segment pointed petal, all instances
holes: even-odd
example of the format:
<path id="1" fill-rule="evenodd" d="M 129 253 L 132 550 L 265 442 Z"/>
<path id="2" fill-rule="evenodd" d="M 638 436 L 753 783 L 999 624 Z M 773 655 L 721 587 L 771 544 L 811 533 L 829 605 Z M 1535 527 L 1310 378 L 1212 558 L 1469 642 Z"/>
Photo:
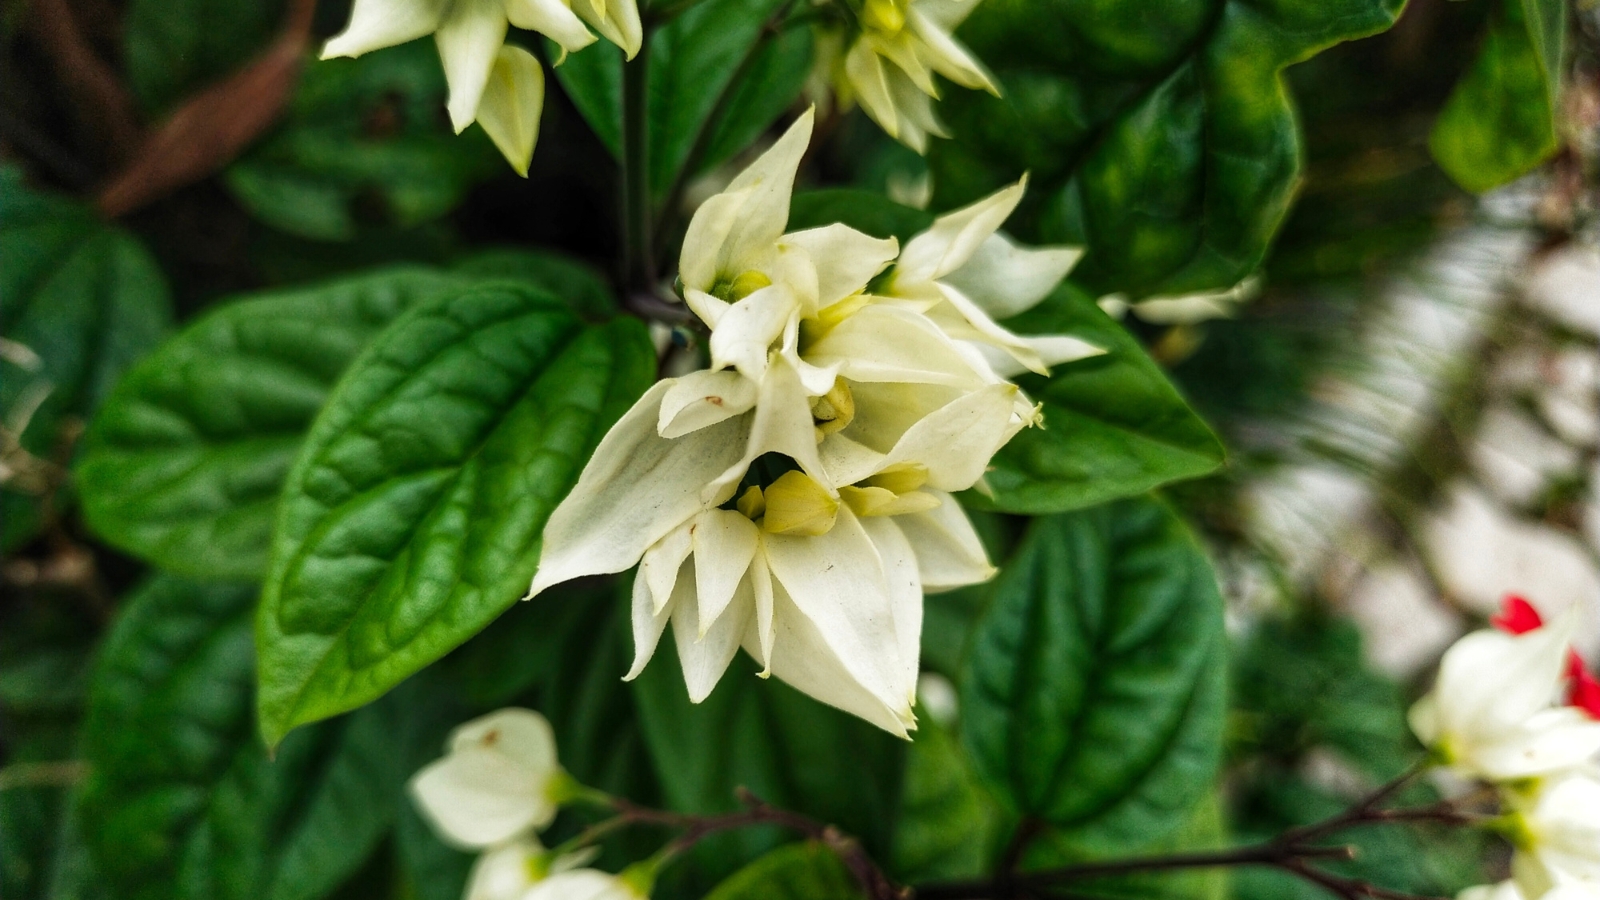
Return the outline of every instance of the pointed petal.
<path id="1" fill-rule="evenodd" d="M 913 7 L 935 25 L 948 33 L 953 33 L 965 20 L 982 0 L 914 0 Z"/>
<path id="2" fill-rule="evenodd" d="M 720 619 L 743 582 L 759 544 L 759 529 L 750 519 L 735 511 L 717 509 L 703 512 L 696 518 L 693 533 L 696 586 L 698 601 L 699 632 L 694 636 L 696 640 L 704 638 L 708 629 Z"/>
<path id="3" fill-rule="evenodd" d="M 1569 615 L 1548 626 L 1518 637 L 1487 630 L 1466 636 L 1446 653 L 1440 665 L 1437 689 L 1446 732 L 1472 744 L 1515 729 L 1550 704 L 1562 680 L 1575 622 Z"/>
<path id="4" fill-rule="evenodd" d="M 895 521 L 915 552 L 920 578 L 924 592 L 935 592 L 985 582 L 998 571 L 989 562 L 985 551 L 965 512 L 952 496 L 943 493 L 941 505 L 928 511 L 896 517 Z"/>
<path id="5" fill-rule="evenodd" d="M 658 431 L 663 438 L 674 439 L 746 412 L 756 404 L 758 389 L 756 383 L 735 371 L 696 371 L 679 378 L 663 398 L 658 423 Z"/>
<path id="6" fill-rule="evenodd" d="M 852 44 L 845 57 L 844 64 L 845 75 L 856 95 L 864 112 L 893 138 L 900 138 L 899 116 L 894 104 L 883 59 L 873 51 L 868 40 L 859 39 Z"/>
<path id="7" fill-rule="evenodd" d="M 630 681 L 638 677 L 653 656 L 662 633 L 673 611 L 670 592 L 658 609 L 652 597 L 652 589 L 642 567 L 634 581 L 630 606 L 632 628 L 635 650 L 634 662 L 622 680 Z M 669 591 L 674 589 L 678 580 L 676 573 Z"/>
<path id="8" fill-rule="evenodd" d="M 733 418 L 669 442 L 657 434 L 660 404 L 674 381 L 668 380 L 656 383 L 603 438 L 569 496 L 556 508 L 545 528 L 539 569 L 530 588 L 530 597 L 551 585 L 584 575 L 620 572 L 635 564 L 649 547 L 704 508 L 700 497 L 705 486 L 739 460 L 748 442 L 748 418 Z"/>
<path id="9" fill-rule="evenodd" d="M 898 241 L 893 238 L 879 240 L 841 223 L 784 235 L 782 242 L 802 248 L 815 266 L 818 278 L 817 306 L 824 308 L 864 289 L 874 276 L 883 271 L 898 255 Z"/>
<path id="10" fill-rule="evenodd" d="M 912 32 L 903 29 L 891 38 L 869 32 L 864 35 L 863 40 L 876 54 L 886 59 L 899 70 L 898 75 L 910 81 L 918 92 L 935 98 L 939 95 L 932 79 L 932 71 L 917 51 Z M 896 73 L 890 73 L 891 78 Z"/>
<path id="11" fill-rule="evenodd" d="M 1049 366 L 1039 349 L 1047 350 L 1058 361 L 1069 361 L 1103 353 L 1102 349 L 1076 338 L 1060 335 L 1041 338 L 1024 338 L 997 324 L 980 308 L 954 287 L 941 283 L 938 290 L 972 332 L 967 334 L 960 326 L 945 329 L 954 337 L 985 342 L 1000 348 L 1025 369 L 1043 375 L 1049 375 Z M 1002 357 L 1001 364 L 995 367 L 998 374 L 1009 369 Z"/>
<path id="12" fill-rule="evenodd" d="M 736 653 L 754 610 L 754 599 L 748 580 L 743 580 L 726 612 L 701 635 L 696 599 L 690 596 L 675 604 L 672 616 L 674 636 L 687 689 L 692 703 L 700 703 L 711 693 Z M 688 579 L 680 579 L 680 584 L 688 583 Z"/>
<path id="13" fill-rule="evenodd" d="M 761 384 L 761 395 L 753 415 L 745 454 L 706 486 L 703 496 L 708 506 L 714 498 L 730 496 L 752 463 L 765 453 L 781 453 L 793 459 L 803 471 L 833 493 L 834 486 L 830 481 L 819 457 L 809 400 L 794 368 L 782 354 L 772 354 L 767 373 Z"/>
<path id="14" fill-rule="evenodd" d="M 1017 390 L 1014 385 L 1000 384 L 973 391 L 937 410 L 908 429 L 885 459 L 884 467 L 902 463 L 918 463 L 928 468 L 928 485 L 943 491 L 963 490 L 971 487 L 984 472 L 988 464 L 1005 440 Z"/>
<path id="15" fill-rule="evenodd" d="M 650 591 L 653 611 L 659 613 L 669 602 L 682 566 L 692 551 L 692 519 L 675 529 L 645 552 L 640 565 L 640 572 Z"/>
<path id="16" fill-rule="evenodd" d="M 913 5 L 907 15 L 908 30 L 922 42 L 919 54 L 933 69 L 953 82 L 967 88 L 984 90 L 999 97 L 999 91 L 992 78 L 979 61 L 932 18 Z"/>
<path id="17" fill-rule="evenodd" d="M 928 230 L 912 238 L 902 252 L 895 277 L 897 282 L 903 278 L 910 284 L 941 279 L 965 266 L 1012 213 L 1024 195 L 1027 181 L 1025 177 L 1020 181 L 968 206 L 939 217 Z"/>
<path id="18" fill-rule="evenodd" d="M 525 178 L 537 140 L 545 88 L 544 74 L 538 60 L 521 47 L 502 45 L 499 50 L 477 110 L 476 119 L 518 174 Z"/>
<path id="19" fill-rule="evenodd" d="M 822 536 L 763 535 L 769 567 L 786 594 L 817 630 L 832 655 L 851 680 L 906 722 L 910 720 L 910 700 L 900 688 L 901 663 L 890 592 L 878 553 L 864 528 L 847 507 L 840 507 L 834 528 Z M 783 656 L 785 637 L 781 628 L 774 645 L 774 673 L 788 680 L 775 661 Z"/>
<path id="20" fill-rule="evenodd" d="M 501 0 L 453 0 L 448 13 L 434 35 L 450 91 L 447 105 L 454 129 L 458 134 L 472 123 L 507 31 L 507 21 Z"/>
<path id="21" fill-rule="evenodd" d="M 595 42 L 595 37 L 568 5 L 558 0 L 505 0 L 506 14 L 512 24 L 519 28 L 534 31 L 546 36 L 562 48 L 564 53 L 576 52 Z"/>
<path id="22" fill-rule="evenodd" d="M 752 653 L 764 668 L 761 677 L 770 676 L 774 637 L 774 587 L 766 559 L 766 552 L 763 545 L 753 557 L 749 573 L 755 605 L 755 649 L 759 653 Z"/>
<path id="23" fill-rule="evenodd" d="M 997 320 L 1009 318 L 1034 307 L 1056 288 L 1082 256 L 1082 249 L 1073 247 L 1048 247 L 1032 248 L 1018 245 L 1002 233 L 996 232 L 983 241 L 965 264 L 942 279 L 975 303 L 990 317 Z"/>
<path id="24" fill-rule="evenodd" d="M 738 190 L 729 189 L 706 200 L 695 212 L 686 231 L 680 255 L 679 270 L 681 280 L 689 291 L 709 292 L 715 286 L 726 247 L 739 220 L 741 210 L 754 194 L 754 189 Z M 696 309 L 708 327 L 716 328 L 717 321 Z M 692 295 L 689 304 L 694 307 Z"/>
<path id="25" fill-rule="evenodd" d="M 350 20 L 345 29 L 325 43 L 320 58 L 356 57 L 370 51 L 404 43 L 434 32 L 439 25 L 451 0 L 355 0 Z"/>
<path id="26" fill-rule="evenodd" d="M 643 31 L 636 0 L 573 0 L 573 9 L 592 27 L 608 40 L 622 48 L 627 59 L 632 60 L 642 47 Z"/>
<path id="27" fill-rule="evenodd" d="M 873 304 L 847 318 L 810 346 L 806 354 L 807 361 L 817 366 L 837 366 L 841 376 L 860 382 L 909 382 L 945 385 L 975 389 L 987 383 L 949 338 L 925 316 L 887 304 Z"/>
<path id="28" fill-rule="evenodd" d="M 742 374 L 756 381 L 762 381 L 770 348 L 783 333 L 786 326 L 798 313 L 798 305 L 792 292 L 781 282 L 758 290 L 731 306 L 721 317 L 708 340 L 714 368 L 737 367 Z"/>
<path id="29" fill-rule="evenodd" d="M 1463 766 L 1476 774 L 1497 780 L 1514 780 L 1570 770 L 1591 760 L 1600 752 L 1600 724 L 1574 708 L 1543 710 L 1518 726 L 1474 745 Z"/>
<path id="30" fill-rule="evenodd" d="M 916 553 L 895 518 L 861 518 L 861 524 L 874 545 L 882 563 L 888 590 L 897 644 L 899 688 L 904 694 L 908 705 L 914 705 L 916 685 L 920 670 L 920 641 L 923 618 L 923 591 Z"/>

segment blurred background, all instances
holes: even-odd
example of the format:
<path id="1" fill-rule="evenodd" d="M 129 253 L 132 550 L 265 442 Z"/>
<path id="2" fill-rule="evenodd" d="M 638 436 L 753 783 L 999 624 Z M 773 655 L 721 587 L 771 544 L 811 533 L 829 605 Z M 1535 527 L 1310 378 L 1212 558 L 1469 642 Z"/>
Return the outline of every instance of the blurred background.
<path id="1" fill-rule="evenodd" d="M 1168 491 L 1203 534 L 1223 577 L 1236 653 L 1225 819 L 1241 840 L 1322 814 L 1403 768 L 1414 749 L 1402 716 L 1442 651 L 1515 591 L 1550 612 L 1583 604 L 1588 658 L 1600 661 L 1600 8 L 1576 7 L 1556 158 L 1531 175 L 1480 197 L 1460 189 L 1436 166 L 1427 142 L 1435 117 L 1477 53 L 1493 5 L 1483 0 L 1413 0 L 1392 31 L 1336 47 L 1288 70 L 1304 136 L 1305 169 L 1296 204 L 1260 271 L 1228 295 L 1168 298 L 1132 309 L 1108 297 L 1227 442 L 1232 458 L 1223 474 Z M 76 510 L 69 473 L 77 435 L 122 367 L 167 328 L 236 293 L 398 261 L 447 264 L 486 246 L 547 246 L 614 266 L 614 163 L 558 89 L 551 88 L 531 177 L 515 178 L 479 131 L 450 135 L 434 49 L 423 41 L 334 69 L 304 64 L 305 52 L 346 20 L 341 2 L 252 2 L 213 22 L 202 0 L 9 0 L 0 13 L 0 151 L 8 215 L 28 192 L 85 200 L 148 249 L 117 264 L 158 267 L 159 298 L 126 297 L 117 320 L 18 333 L 14 299 L 34 261 L 9 256 L 0 262 L 0 497 L 0 897 L 44 897 L 62 790 L 77 777 L 70 760 L 91 651 L 142 565 L 89 536 Z M 856 114 L 839 119 L 814 167 L 826 182 L 883 187 L 906 202 L 927 202 L 927 166 Z M 1358 866 L 1402 874 L 1400 888 L 1439 893 L 1479 880 L 1482 849 L 1470 841 L 1376 835 Z M 930 614 L 928 664 L 937 673 L 961 648 L 959 597 Z M 1268 876 L 1241 872 L 1231 887 L 1237 897 L 1281 900 L 1311 889 Z M 87 272 L 81 291 L 104 288 L 104 272 Z"/>

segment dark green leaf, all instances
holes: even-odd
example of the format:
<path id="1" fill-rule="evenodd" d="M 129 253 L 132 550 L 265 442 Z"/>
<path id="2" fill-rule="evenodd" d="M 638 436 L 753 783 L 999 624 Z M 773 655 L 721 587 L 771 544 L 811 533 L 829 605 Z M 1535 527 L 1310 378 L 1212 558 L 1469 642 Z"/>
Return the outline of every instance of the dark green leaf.
<path id="1" fill-rule="evenodd" d="M 83 750 L 90 771 L 78 810 L 96 867 L 118 896 L 135 900 L 317 900 L 355 872 L 387 829 L 394 812 L 397 756 L 391 747 L 395 709 L 383 706 L 297 736 L 269 760 L 252 723 L 251 589 L 193 583 L 162 575 L 131 598 L 106 645 L 93 688 Z"/>
<path id="2" fill-rule="evenodd" d="M 393 323 L 353 364 L 328 399 L 289 477 L 280 507 L 258 625 L 262 732 L 273 745 L 293 727 L 368 703 L 475 634 L 524 594 L 536 568 L 543 525 L 604 433 L 652 381 L 656 358 L 643 326 L 633 319 L 587 329 L 555 297 L 508 284 L 456 290 L 419 305 Z"/>
<path id="3" fill-rule="evenodd" d="M 540 288 L 565 301 L 584 319 L 599 321 L 615 316 L 619 311 L 615 296 L 605 279 L 589 265 L 555 251 L 523 248 L 506 248 L 481 251 L 456 263 L 453 267 L 454 271 L 473 276 L 519 280 Z"/>
<path id="4" fill-rule="evenodd" d="M 216 308 L 136 365 L 120 383 L 89 430 L 77 473 L 88 522 L 102 538 L 167 570 L 195 577 L 256 579 L 264 576 L 278 494 L 311 424 L 336 380 L 376 333 L 411 305 L 463 280 L 421 269 L 396 269 L 303 289 L 269 292 Z"/>
<path id="5" fill-rule="evenodd" d="M 988 0 L 977 7 L 961 35 L 998 76 L 1003 98 L 966 90 L 949 90 L 940 108 L 957 139 L 935 143 L 930 156 L 939 209 L 967 203 L 1031 171 L 1030 199 L 1007 228 L 1030 242 L 1081 244 L 1088 251 L 1072 278 L 1098 292 L 1124 291 L 1135 296 L 1181 293 L 1232 286 L 1257 267 L 1288 208 L 1300 171 L 1300 136 L 1281 76 L 1283 68 L 1340 41 L 1384 30 L 1398 15 L 1403 0 L 1279 0 L 1268 5 L 1238 0 Z"/>
<path id="6" fill-rule="evenodd" d="M 903 244 L 930 226 L 934 218 L 932 214 L 896 203 L 877 193 L 853 189 L 824 189 L 797 192 L 792 198 L 789 230 L 799 230 L 837 223 L 843 223 L 878 238 L 895 237 Z"/>
<path id="7" fill-rule="evenodd" d="M 1499 0 L 1477 60 L 1456 87 L 1434 127 L 1429 144 L 1438 163 L 1462 188 L 1481 193 L 1524 175 L 1551 157 L 1559 146 L 1558 122 L 1567 12 L 1564 0 Z"/>
<path id="8" fill-rule="evenodd" d="M 130 85 L 147 111 L 160 111 L 243 66 L 268 43 L 282 18 L 284 4 L 279 0 L 239 3 L 228 0 L 134 0 L 127 7 L 124 20 L 126 61 Z"/>
<path id="9" fill-rule="evenodd" d="M 309 66 L 281 129 L 227 170 L 225 183 L 252 213 L 274 227 L 307 238 L 342 241 L 355 237 L 360 226 L 412 226 L 441 216 L 455 207 L 473 184 L 502 170 L 498 155 L 479 128 L 455 137 L 443 115 L 446 87 L 433 41 L 417 41 L 353 59 L 324 60 Z"/>
<path id="10" fill-rule="evenodd" d="M 21 430 L 20 444 L 37 462 L 27 465 L 8 460 L 18 471 L 7 481 L 1 549 L 9 550 L 25 542 L 41 521 L 33 504 L 8 492 L 12 489 L 38 496 L 54 487 L 50 466 L 64 465 L 75 425 L 93 412 L 126 367 L 158 343 L 170 326 L 172 313 L 166 285 L 159 269 L 140 244 L 119 229 L 102 224 L 86 207 L 28 190 L 16 169 L 0 167 L 0 299 L 0 334 L 15 347 L 0 357 L 0 414 L 9 429 Z"/>
<path id="11" fill-rule="evenodd" d="M 988 873 L 1004 823 L 1004 814 L 988 789 L 978 779 L 955 736 L 942 725 L 925 716 L 908 751 L 905 780 L 895 832 L 892 859 L 894 877 L 906 883 L 978 878 Z"/>
<path id="12" fill-rule="evenodd" d="M 1160 502 L 1139 499 L 1034 521 L 1024 542 L 997 580 L 991 609 L 979 627 L 963 681 L 962 734 L 979 767 L 1014 811 L 1038 817 L 1085 850 L 1115 850 L 1146 845 L 1179 827 L 1211 784 L 1220 760 L 1226 676 L 1222 605 L 1210 565 L 1183 523 Z"/>
<path id="13" fill-rule="evenodd" d="M 1128 856 L 1160 856 L 1186 852 L 1211 852 L 1231 846 L 1224 820 L 1222 805 L 1215 791 L 1201 799 L 1177 830 L 1149 843 L 1123 846 L 1108 854 L 1104 846 L 1097 852 L 1086 852 L 1072 839 L 1048 829 L 1029 843 L 1020 865 L 1023 870 L 1041 870 Z M 1088 895 L 1106 900 L 1227 900 L 1231 897 L 1229 869 L 1218 868 L 1171 872 L 1152 872 L 1086 879 L 1074 882 L 1073 887 Z"/>
<path id="14" fill-rule="evenodd" d="M 650 185 L 659 200 L 679 178 L 691 176 L 731 157 L 760 135 L 798 96 L 811 65 L 810 38 L 806 28 L 792 28 L 775 37 L 764 25 L 786 4 L 781 0 L 701 0 L 653 34 L 648 49 L 648 116 Z M 572 56 L 555 70 L 558 80 L 604 144 L 620 159 L 622 124 L 622 52 L 614 46 L 604 42 Z"/>
<path id="15" fill-rule="evenodd" d="M 803 812 L 860 838 L 870 853 L 887 855 L 906 744 L 864 721 L 819 703 L 778 681 L 759 679 L 754 665 L 742 657 L 734 662 L 710 697 L 699 705 L 690 704 L 671 642 L 665 640 L 650 664 L 633 684 L 640 720 L 667 805 L 683 812 L 708 813 L 737 809 L 736 789 L 742 786 L 774 805 Z M 715 848 L 715 864 L 725 865 L 769 849 L 781 836 L 778 832 L 748 830 L 732 834 Z M 715 867 L 704 853 L 700 858 L 713 878 L 727 873 Z"/>
<path id="16" fill-rule="evenodd" d="M 864 896 L 857 882 L 835 853 L 815 841 L 789 844 L 767 853 L 730 876 L 705 896 L 705 900 L 858 900 Z"/>
<path id="17" fill-rule="evenodd" d="M 1024 430 L 998 453 L 986 478 L 993 491 L 993 499 L 969 492 L 966 501 L 1011 512 L 1038 514 L 1069 510 L 1141 493 L 1170 482 L 1202 476 L 1216 470 L 1226 459 L 1222 445 L 1134 338 L 1083 293 L 1066 284 L 1037 307 L 1005 323 L 1021 333 L 1075 335 L 1108 351 L 1103 355 L 1058 366 L 1048 379 L 1029 374 L 1017 380 L 1033 400 L 1043 403 L 1043 426 Z"/>

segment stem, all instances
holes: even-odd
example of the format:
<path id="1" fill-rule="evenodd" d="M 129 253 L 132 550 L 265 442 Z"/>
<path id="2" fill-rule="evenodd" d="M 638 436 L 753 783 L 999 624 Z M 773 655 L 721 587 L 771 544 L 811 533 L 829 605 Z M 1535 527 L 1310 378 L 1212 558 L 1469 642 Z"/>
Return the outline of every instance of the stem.
<path id="1" fill-rule="evenodd" d="M 623 114 L 622 131 L 624 174 L 624 264 L 623 281 L 627 294 L 649 293 L 655 285 L 656 278 L 652 240 L 648 145 L 648 72 L 651 32 L 647 29 L 638 55 L 623 65 Z"/>

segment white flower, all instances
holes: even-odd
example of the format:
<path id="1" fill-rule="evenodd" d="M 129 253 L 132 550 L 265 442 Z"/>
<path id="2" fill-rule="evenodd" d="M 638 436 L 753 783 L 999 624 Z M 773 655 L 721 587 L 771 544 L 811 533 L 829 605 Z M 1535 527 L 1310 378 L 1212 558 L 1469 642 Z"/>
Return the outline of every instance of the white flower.
<path id="1" fill-rule="evenodd" d="M 929 229 L 908 241 L 882 294 L 911 302 L 950 336 L 978 347 L 998 377 L 1011 377 L 1026 371 L 1048 374 L 1048 367 L 1105 352 L 1077 338 L 1058 335 L 1035 337 L 1018 336 L 995 322 L 1030 310 L 1054 290 L 1081 256 L 1081 249 L 1069 247 L 1026 248 L 1016 244 L 997 230 L 1024 197 L 1027 178 L 968 206 L 939 217 Z"/>
<path id="2" fill-rule="evenodd" d="M 642 44 L 642 28 L 635 0 L 356 0 L 348 27 L 325 44 L 321 58 L 355 56 L 433 34 L 450 88 L 448 109 L 454 129 L 459 133 L 476 119 L 519 174 L 526 175 L 536 140 L 544 93 L 544 74 L 537 60 L 524 49 L 504 44 L 509 25 L 542 33 L 557 43 L 565 55 L 595 42 L 584 22 L 624 49 L 630 59 Z"/>
<path id="3" fill-rule="evenodd" d="M 975 7 L 979 0 L 864 0 L 858 16 L 860 32 L 845 53 L 843 62 L 844 92 L 848 97 L 859 101 L 866 113 L 893 137 L 919 152 L 925 152 L 928 135 L 948 136 L 933 110 L 931 101 L 940 95 L 932 77 L 936 73 L 963 87 L 985 90 L 998 96 L 998 89 L 982 65 L 951 34 Z"/>
<path id="4" fill-rule="evenodd" d="M 1512 813 L 1512 839 L 1517 851 L 1513 861 L 1514 880 L 1528 898 L 1546 898 L 1547 892 L 1564 885 L 1583 886 L 1592 891 L 1600 890 L 1600 770 L 1591 767 L 1508 791 Z"/>
<path id="5" fill-rule="evenodd" d="M 557 761 L 555 740 L 549 723 L 538 713 L 510 707 L 466 723 L 455 730 L 449 738 L 447 755 L 422 769 L 412 780 L 409 788 L 423 814 L 446 842 L 465 850 L 495 847 L 521 838 L 550 824 L 570 780 Z"/>
<path id="6" fill-rule="evenodd" d="M 1600 900 L 1600 887 L 1590 887 L 1578 884 L 1560 886 L 1538 897 L 1527 898 L 1513 880 L 1496 885 L 1480 886 L 1468 889 L 1459 895 L 1458 900 Z"/>
<path id="7" fill-rule="evenodd" d="M 1569 615 L 1550 625 L 1517 636 L 1488 630 L 1467 635 L 1444 655 L 1435 689 L 1414 706 L 1409 717 L 1414 731 L 1446 764 L 1468 776 L 1502 782 L 1574 769 L 1600 753 L 1600 725 L 1575 708 L 1555 705 L 1561 690 L 1576 619 Z"/>
<path id="8" fill-rule="evenodd" d="M 577 869 L 553 874 L 538 882 L 522 896 L 520 900 L 646 900 L 649 891 L 640 888 L 628 878 L 591 869 Z"/>

